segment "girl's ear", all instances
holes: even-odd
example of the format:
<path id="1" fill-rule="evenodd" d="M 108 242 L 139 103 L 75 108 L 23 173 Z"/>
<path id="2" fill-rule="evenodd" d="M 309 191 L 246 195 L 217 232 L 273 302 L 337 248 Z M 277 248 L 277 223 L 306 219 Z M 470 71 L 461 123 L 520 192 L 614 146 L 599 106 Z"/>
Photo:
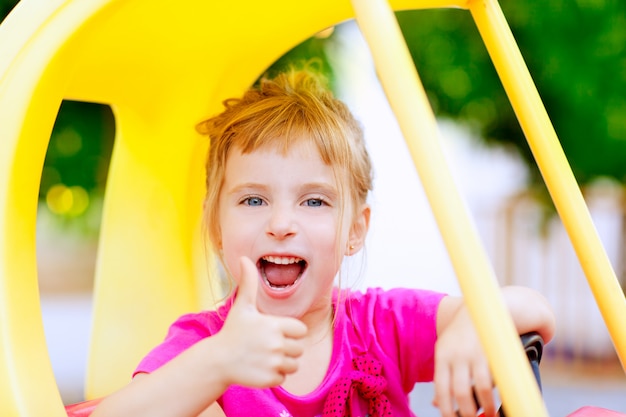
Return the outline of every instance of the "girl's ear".
<path id="1" fill-rule="evenodd" d="M 356 213 L 350 232 L 345 255 L 350 256 L 358 252 L 364 246 L 369 226 L 371 210 L 368 204 L 363 204 L 360 210 Z"/>

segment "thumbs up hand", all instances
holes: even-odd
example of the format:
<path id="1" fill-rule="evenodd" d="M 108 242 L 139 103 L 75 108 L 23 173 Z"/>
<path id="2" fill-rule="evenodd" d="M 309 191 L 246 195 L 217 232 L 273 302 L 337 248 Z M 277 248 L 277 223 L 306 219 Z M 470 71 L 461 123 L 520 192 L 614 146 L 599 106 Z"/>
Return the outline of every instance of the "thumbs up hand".
<path id="1" fill-rule="evenodd" d="M 223 354 L 224 358 L 223 369 L 227 376 L 228 384 L 234 384 L 262 388 L 280 385 L 284 382 L 285 376 L 296 371 L 298 367 L 297 358 L 303 353 L 302 338 L 307 334 L 307 328 L 302 322 L 294 318 L 267 315 L 258 311 L 256 303 L 259 281 L 259 274 L 256 267 L 250 259 L 242 257 L 240 263 L 241 270 L 239 286 L 235 300 L 222 329 L 215 337 L 220 339 L 220 345 L 224 347 Z"/>

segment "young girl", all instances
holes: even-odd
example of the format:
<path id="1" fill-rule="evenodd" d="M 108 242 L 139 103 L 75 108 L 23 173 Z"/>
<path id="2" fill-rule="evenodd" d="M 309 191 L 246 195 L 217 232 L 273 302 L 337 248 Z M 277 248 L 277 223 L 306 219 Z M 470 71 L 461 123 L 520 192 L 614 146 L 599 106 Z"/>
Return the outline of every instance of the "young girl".
<path id="1" fill-rule="evenodd" d="M 205 213 L 209 236 L 226 270 L 237 285 L 236 291 L 219 309 L 181 316 L 171 327 L 166 339 L 139 364 L 131 384 L 102 401 L 92 416 L 270 416 L 274 417 L 355 416 L 412 416 L 408 396 L 417 381 L 435 381 L 435 402 L 444 417 L 452 417 L 457 407 L 462 417 L 474 416 L 477 410 L 472 397 L 473 389 L 487 416 L 494 415 L 493 384 L 486 360 L 462 299 L 433 292 L 409 289 L 354 291 L 333 288 L 344 256 L 351 256 L 363 248 L 371 214 L 366 200 L 372 187 L 371 165 L 359 125 L 344 104 L 332 96 L 320 78 L 307 68 L 263 80 L 240 99 L 226 100 L 224 112 L 200 124 L 201 131 L 209 135 L 211 143 L 207 164 L 207 190 Z M 547 342 L 553 336 L 553 314 L 542 296 L 529 289 L 512 287 L 501 290 L 520 334 L 537 330 Z"/>

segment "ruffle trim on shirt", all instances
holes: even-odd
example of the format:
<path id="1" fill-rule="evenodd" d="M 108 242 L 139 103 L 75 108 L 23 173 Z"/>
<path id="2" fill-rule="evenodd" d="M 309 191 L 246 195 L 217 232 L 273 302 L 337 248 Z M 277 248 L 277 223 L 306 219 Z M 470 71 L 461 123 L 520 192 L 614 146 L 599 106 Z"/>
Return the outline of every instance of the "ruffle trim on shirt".
<path id="1" fill-rule="evenodd" d="M 392 417 L 391 405 L 385 393 L 387 386 L 387 380 L 382 374 L 382 364 L 367 353 L 353 358 L 353 370 L 338 379 L 331 389 L 325 402 L 323 410 L 323 417 L 352 417 L 352 408 L 359 400 L 358 396 L 367 402 L 368 416 L 373 417 Z"/>

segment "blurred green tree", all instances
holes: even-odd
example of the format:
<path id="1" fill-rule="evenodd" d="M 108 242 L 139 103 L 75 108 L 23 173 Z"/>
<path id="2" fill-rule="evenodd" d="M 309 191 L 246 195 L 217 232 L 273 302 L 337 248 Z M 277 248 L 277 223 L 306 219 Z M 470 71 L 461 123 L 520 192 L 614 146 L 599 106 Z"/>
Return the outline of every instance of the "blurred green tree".
<path id="1" fill-rule="evenodd" d="M 39 194 L 40 201 L 45 204 L 45 208 L 55 216 L 62 224 L 71 225 L 88 234 L 98 233 L 100 222 L 100 206 L 106 183 L 108 169 L 114 141 L 115 123 L 111 108 L 107 105 L 70 101 L 62 101 L 50 139 L 42 172 Z"/>
<path id="2" fill-rule="evenodd" d="M 504 0 L 501 6 L 540 94 L 578 182 L 583 185 L 599 177 L 610 177 L 622 183 L 626 182 L 626 3 L 622 0 L 552 0 L 548 2 L 537 0 Z M 514 145 L 531 168 L 534 183 L 540 182 L 538 171 L 519 125 L 470 14 L 463 10 L 441 9 L 437 10 L 402 12 L 397 15 L 422 80 L 437 114 L 449 116 L 475 126 L 486 141 Z"/>

